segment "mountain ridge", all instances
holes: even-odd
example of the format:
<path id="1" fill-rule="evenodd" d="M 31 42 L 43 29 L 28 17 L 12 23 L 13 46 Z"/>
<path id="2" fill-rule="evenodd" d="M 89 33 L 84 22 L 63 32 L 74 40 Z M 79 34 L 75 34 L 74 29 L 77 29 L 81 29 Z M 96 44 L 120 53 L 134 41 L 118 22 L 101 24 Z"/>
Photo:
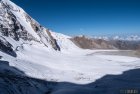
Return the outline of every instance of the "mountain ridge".
<path id="1" fill-rule="evenodd" d="M 89 37 L 82 35 L 84 36 L 76 36 L 70 39 L 79 47 L 85 49 L 111 49 L 126 50 L 138 50 L 140 47 L 140 42 L 139 38 L 138 40 L 132 40 L 134 39 L 130 40 L 129 38 L 129 40 L 126 38 L 127 39 L 123 38 L 124 39 L 120 38 L 114 39 L 114 36 L 113 38 L 103 37 Z"/>
<path id="2" fill-rule="evenodd" d="M 59 50 L 60 52 L 60 48 L 55 39 L 56 38 L 53 38 L 50 32 L 50 30 L 43 27 L 36 21 L 33 19 L 22 9 L 9 0 L 1 0 L 0 3 L 0 8 L 1 6 L 0 13 L 0 19 L 1 17 L 0 26 L 0 34 L 2 38 L 4 36 L 6 40 L 9 37 L 16 41 L 23 41 L 21 42 L 34 41 L 43 44 L 47 47 L 54 48 L 52 49 Z"/>

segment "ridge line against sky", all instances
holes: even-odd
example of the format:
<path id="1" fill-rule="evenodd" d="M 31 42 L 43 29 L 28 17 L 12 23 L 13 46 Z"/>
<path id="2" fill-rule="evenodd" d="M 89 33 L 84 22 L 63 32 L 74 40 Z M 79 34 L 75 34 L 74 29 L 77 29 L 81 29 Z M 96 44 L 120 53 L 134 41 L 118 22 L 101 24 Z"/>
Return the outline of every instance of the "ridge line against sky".
<path id="1" fill-rule="evenodd" d="M 94 35 L 121 35 L 136 34 L 140 34 L 140 0 L 11 0 L 22 8 L 30 15 L 42 25 L 56 32 L 58 32 L 69 35 L 80 35 L 82 34 L 91 36 Z"/>

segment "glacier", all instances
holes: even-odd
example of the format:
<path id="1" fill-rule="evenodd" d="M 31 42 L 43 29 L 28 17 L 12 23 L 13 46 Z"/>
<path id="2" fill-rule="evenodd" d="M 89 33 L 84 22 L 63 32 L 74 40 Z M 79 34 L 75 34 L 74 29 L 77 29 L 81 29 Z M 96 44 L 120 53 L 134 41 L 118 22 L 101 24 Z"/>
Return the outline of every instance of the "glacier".
<path id="1" fill-rule="evenodd" d="M 66 35 L 54 32 L 42 26 L 36 21 L 32 18 L 21 8 L 9 0 L 1 0 L 0 3 L 0 53 L 0 94 L 32 94 L 30 93 L 37 94 L 94 94 L 92 93 L 105 94 L 118 94 L 119 90 L 124 87 L 129 89 L 130 88 L 135 87 L 139 89 L 140 84 L 139 76 L 138 76 L 140 65 L 140 58 L 136 57 L 116 55 L 112 55 L 96 54 L 97 52 L 101 52 L 105 51 L 106 52 L 115 51 L 113 52 L 120 51 L 116 49 L 112 50 L 107 50 L 99 49 L 101 50 L 93 49 L 95 50 L 84 49 L 80 48 L 73 43 L 70 39 L 71 37 Z M 128 74 L 134 72 L 134 74 Z"/>

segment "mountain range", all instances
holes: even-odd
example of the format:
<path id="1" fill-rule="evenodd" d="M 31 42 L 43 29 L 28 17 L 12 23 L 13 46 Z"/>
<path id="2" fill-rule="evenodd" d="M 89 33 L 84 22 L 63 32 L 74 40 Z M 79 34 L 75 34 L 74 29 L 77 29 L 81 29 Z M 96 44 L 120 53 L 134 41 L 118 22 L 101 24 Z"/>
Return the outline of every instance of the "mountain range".
<path id="1" fill-rule="evenodd" d="M 136 50 L 140 49 L 140 41 L 138 40 L 130 40 L 119 38 L 114 37 L 114 38 L 101 37 L 91 38 L 84 36 L 77 36 L 70 39 L 79 47 L 85 49 L 112 49 L 127 50 Z"/>

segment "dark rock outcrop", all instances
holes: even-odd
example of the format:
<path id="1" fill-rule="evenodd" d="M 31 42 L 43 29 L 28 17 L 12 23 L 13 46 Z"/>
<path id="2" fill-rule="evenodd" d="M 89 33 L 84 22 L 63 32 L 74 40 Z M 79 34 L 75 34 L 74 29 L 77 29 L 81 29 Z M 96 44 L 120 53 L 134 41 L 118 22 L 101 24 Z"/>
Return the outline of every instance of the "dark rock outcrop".
<path id="1" fill-rule="evenodd" d="M 17 56 L 15 52 L 12 47 L 12 46 L 9 42 L 5 40 L 6 39 L 1 36 L 0 37 L 0 51 L 4 52 L 12 56 L 16 57 Z"/>

